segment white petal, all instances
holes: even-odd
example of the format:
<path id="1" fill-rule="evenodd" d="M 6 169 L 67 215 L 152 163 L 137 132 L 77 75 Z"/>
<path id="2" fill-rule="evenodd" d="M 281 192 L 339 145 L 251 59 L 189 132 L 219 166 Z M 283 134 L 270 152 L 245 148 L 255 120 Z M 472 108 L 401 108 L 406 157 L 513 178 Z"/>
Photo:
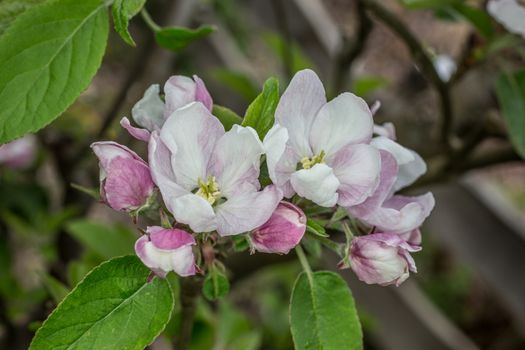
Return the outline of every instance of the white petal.
<path id="1" fill-rule="evenodd" d="M 516 0 L 490 0 L 487 6 L 488 12 L 500 23 L 509 31 L 513 33 L 519 34 L 525 37 L 525 6 L 521 4 Z"/>
<path id="2" fill-rule="evenodd" d="M 166 102 L 165 117 L 169 117 L 172 113 L 178 109 L 183 107 L 195 101 L 196 91 L 196 84 L 191 78 L 184 76 L 177 75 L 170 77 L 164 86 L 165 100 Z"/>
<path id="3" fill-rule="evenodd" d="M 177 221 L 189 225 L 194 232 L 209 232 L 215 230 L 217 227 L 215 214 L 211 205 L 203 198 L 194 194 L 190 193 L 176 198 L 171 202 L 171 207 L 173 208 L 172 213 Z"/>
<path id="4" fill-rule="evenodd" d="M 260 166 L 260 158 L 264 153 L 264 148 L 255 130 L 250 127 L 243 127 L 238 125 L 234 125 L 231 130 L 225 133 L 218 141 L 212 156 L 210 164 L 209 172 L 217 177 L 217 181 L 221 192 L 224 196 L 228 198 L 238 192 L 252 192 L 257 191 L 260 187 L 258 179 Z"/>
<path id="5" fill-rule="evenodd" d="M 172 164 L 176 182 L 188 190 L 193 190 L 197 185 L 199 178 L 206 181 L 208 164 L 217 140 L 224 134 L 224 128 L 217 118 L 216 118 L 200 103 L 193 103 L 185 107 L 177 110 L 166 120 L 160 134 L 161 139 L 171 152 L 172 156 Z"/>
<path id="6" fill-rule="evenodd" d="M 165 204 L 169 211 L 173 213 L 173 209 L 170 204 L 178 197 L 190 193 L 175 182 L 175 177 L 171 165 L 171 154 L 167 148 L 160 139 L 159 132 L 155 130 L 151 135 L 148 147 L 148 160 L 153 181 L 159 188 Z"/>
<path id="7" fill-rule="evenodd" d="M 290 181 L 291 176 L 296 170 L 300 158 L 287 143 L 288 139 L 288 130 L 276 123 L 268 132 L 264 139 L 264 144 L 269 175 L 273 183 L 283 191 L 285 197 L 291 197 L 295 192 L 291 186 Z"/>
<path id="8" fill-rule="evenodd" d="M 158 84 L 153 84 L 145 92 L 143 98 L 136 103 L 132 109 L 132 118 L 138 125 L 151 131 L 161 128 L 165 120 L 164 115 L 164 104 L 160 98 L 159 94 L 160 90 Z"/>
<path id="9" fill-rule="evenodd" d="M 253 230 L 266 222 L 271 216 L 282 198 L 282 192 L 274 186 L 268 186 L 263 191 L 257 192 L 242 193 L 231 198 L 217 207 L 217 232 L 222 236 L 234 235 Z"/>
<path id="10" fill-rule="evenodd" d="M 411 184 L 418 178 L 425 173 L 427 169 L 426 164 L 422 158 L 415 152 L 386 137 L 381 136 L 373 138 L 370 144 L 380 149 L 387 151 L 393 155 L 398 164 L 399 170 L 396 181 L 393 187 L 394 192 Z"/>
<path id="11" fill-rule="evenodd" d="M 381 167 L 381 159 L 379 151 L 375 147 L 365 144 L 346 146 L 337 152 L 332 163 L 328 163 L 333 169 L 335 175 L 341 183 L 338 189 L 339 197 L 338 204 L 346 207 L 356 205 L 364 202 L 366 198 L 372 195 L 378 186 Z"/>
<path id="12" fill-rule="evenodd" d="M 291 183 L 295 191 L 301 196 L 312 201 L 321 206 L 326 207 L 332 207 L 337 203 L 338 197 L 337 190 L 340 184 L 340 183 L 330 167 L 325 164 L 316 164 L 310 169 L 302 169 L 292 174 Z"/>
<path id="13" fill-rule="evenodd" d="M 189 276 L 195 274 L 194 269 L 195 264 L 193 252 L 192 247 L 188 245 L 175 250 L 172 254 L 171 257 L 172 270 L 176 272 L 179 275 L 183 277 Z"/>
<path id="14" fill-rule="evenodd" d="M 343 93 L 332 100 L 323 106 L 318 113 L 313 123 L 310 136 L 310 142 L 314 154 L 318 154 L 324 150 L 328 156 L 332 155 L 344 146 L 349 144 L 366 143 L 371 139 L 373 128 L 373 122 L 372 115 L 366 102 L 362 99 L 350 93 Z"/>
<path id="15" fill-rule="evenodd" d="M 312 124 L 315 117 L 320 108 L 326 103 L 326 99 L 324 87 L 316 74 L 312 70 L 306 69 L 296 73 L 281 98 L 275 112 L 276 123 L 280 124 L 288 130 L 290 146 L 302 157 L 313 155 L 309 143 L 309 137 Z"/>

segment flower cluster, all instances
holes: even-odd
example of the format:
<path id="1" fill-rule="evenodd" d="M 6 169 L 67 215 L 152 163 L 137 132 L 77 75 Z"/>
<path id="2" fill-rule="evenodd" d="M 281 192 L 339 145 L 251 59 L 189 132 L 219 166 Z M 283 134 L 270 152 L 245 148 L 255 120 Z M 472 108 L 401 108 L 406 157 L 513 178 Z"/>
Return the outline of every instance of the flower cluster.
<path id="1" fill-rule="evenodd" d="M 253 128 L 235 125 L 228 131 L 212 113 L 213 101 L 202 80 L 197 77 L 174 76 L 167 81 L 160 96 L 159 85 L 152 85 L 132 110 L 133 126 L 128 118 L 122 118 L 121 125 L 134 137 L 147 143 L 148 151 L 147 162 L 127 147 L 113 142 L 96 142 L 91 147 L 100 160 L 101 199 L 114 209 L 129 212 L 136 217 L 142 213 L 158 211 L 163 225 L 148 227 L 135 246 L 137 255 L 156 275 L 163 276 L 171 270 L 182 276 L 192 275 L 203 269 L 199 262 L 200 246 L 233 240 L 228 236 L 242 235 L 249 243 L 253 252 L 285 254 L 299 244 L 307 229 L 307 220 L 303 210 L 308 207 L 344 208 L 356 228 L 367 227 L 365 232 L 353 232 L 354 237 L 348 242 L 343 265 L 351 267 L 363 282 L 385 285 L 402 283 L 416 267 L 409 253 L 420 250 L 421 237 L 419 228 L 434 206 L 433 194 L 411 197 L 394 194 L 399 190 L 411 184 L 427 170 L 421 156 L 395 142 L 395 130 L 391 124 L 374 125 L 372 112 L 364 100 L 350 93 L 344 93 L 328 102 L 322 83 L 312 70 L 302 70 L 295 75 L 277 105 L 274 124 L 262 141 Z M 263 160 L 272 184 L 263 187 L 261 183 Z"/>

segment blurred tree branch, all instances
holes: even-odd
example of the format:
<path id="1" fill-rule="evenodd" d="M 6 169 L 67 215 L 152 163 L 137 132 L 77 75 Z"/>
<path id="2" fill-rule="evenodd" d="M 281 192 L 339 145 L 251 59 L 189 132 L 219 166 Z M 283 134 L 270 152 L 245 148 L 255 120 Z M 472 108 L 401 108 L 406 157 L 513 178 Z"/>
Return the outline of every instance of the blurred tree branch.
<path id="1" fill-rule="evenodd" d="M 419 65 L 424 75 L 433 86 L 437 92 L 440 100 L 441 120 L 440 141 L 443 147 L 447 150 L 451 148 L 451 142 L 450 142 L 453 119 L 453 114 L 449 88 L 449 85 L 440 78 L 434 66 L 433 61 L 430 55 L 414 34 L 410 30 L 397 16 L 375 0 L 359 0 L 375 17 L 391 29 L 405 44 L 408 48 L 414 59 Z"/>

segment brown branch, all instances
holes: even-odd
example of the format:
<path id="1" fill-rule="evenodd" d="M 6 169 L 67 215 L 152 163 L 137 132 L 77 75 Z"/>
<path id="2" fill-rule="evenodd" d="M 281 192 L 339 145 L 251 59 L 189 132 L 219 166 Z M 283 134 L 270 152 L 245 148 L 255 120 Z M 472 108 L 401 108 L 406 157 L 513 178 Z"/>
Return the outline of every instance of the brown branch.
<path id="1" fill-rule="evenodd" d="M 188 349 L 191 339 L 197 304 L 197 301 L 201 293 L 203 282 L 202 276 L 197 275 L 197 276 L 182 278 L 181 281 L 181 301 L 182 315 L 181 313 L 182 321 L 179 335 L 175 341 L 175 349 L 180 350 L 184 350 Z"/>
<path id="2" fill-rule="evenodd" d="M 338 94 L 344 90 L 348 83 L 349 76 L 353 62 L 357 59 L 364 49 L 366 41 L 373 28 L 373 23 L 370 19 L 365 10 L 365 7 L 360 0 L 357 4 L 357 32 L 355 37 L 352 41 L 345 38 L 343 47 L 338 55 L 334 71 L 334 75 L 333 79 L 334 83 L 333 88 L 333 93 Z"/>
<path id="3" fill-rule="evenodd" d="M 430 55 L 417 38 L 403 22 L 381 4 L 375 0 L 360 0 L 373 15 L 386 25 L 405 43 L 413 57 L 420 67 L 424 75 L 433 86 L 438 94 L 440 102 L 441 126 L 440 137 L 440 141 L 446 149 L 450 149 L 450 137 L 453 119 L 453 114 L 448 84 L 441 80 L 435 68 Z"/>

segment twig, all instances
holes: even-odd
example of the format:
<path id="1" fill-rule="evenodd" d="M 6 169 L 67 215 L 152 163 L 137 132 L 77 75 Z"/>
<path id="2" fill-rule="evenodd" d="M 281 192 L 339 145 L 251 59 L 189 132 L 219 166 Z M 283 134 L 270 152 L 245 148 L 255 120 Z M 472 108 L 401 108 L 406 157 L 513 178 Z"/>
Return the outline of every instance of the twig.
<path id="1" fill-rule="evenodd" d="M 190 344 L 197 304 L 197 300 L 201 293 L 203 283 L 203 279 L 201 276 L 185 277 L 181 279 L 181 306 L 182 310 L 181 317 L 182 317 L 181 322 L 182 322 L 179 335 L 175 341 L 175 349 L 180 350 L 186 350 Z"/>
<path id="2" fill-rule="evenodd" d="M 373 14 L 393 31 L 405 43 L 415 60 L 420 66 L 424 75 L 434 87 L 439 95 L 441 115 L 441 123 L 440 140 L 442 144 L 446 149 L 450 149 L 450 136 L 453 119 L 453 114 L 448 84 L 440 78 L 435 68 L 431 57 L 413 33 L 408 29 L 406 25 L 387 9 L 380 4 L 375 0 L 360 0 L 367 8 Z"/>
<path id="3" fill-rule="evenodd" d="M 334 75 L 333 79 L 334 83 L 333 88 L 333 93 L 337 94 L 343 91 L 347 85 L 351 68 L 353 63 L 362 52 L 365 46 L 366 41 L 373 28 L 373 23 L 370 19 L 365 10 L 365 7 L 360 0 L 357 4 L 357 32 L 355 38 L 351 41 L 346 38 L 344 44 L 338 56 L 334 71 Z"/>

